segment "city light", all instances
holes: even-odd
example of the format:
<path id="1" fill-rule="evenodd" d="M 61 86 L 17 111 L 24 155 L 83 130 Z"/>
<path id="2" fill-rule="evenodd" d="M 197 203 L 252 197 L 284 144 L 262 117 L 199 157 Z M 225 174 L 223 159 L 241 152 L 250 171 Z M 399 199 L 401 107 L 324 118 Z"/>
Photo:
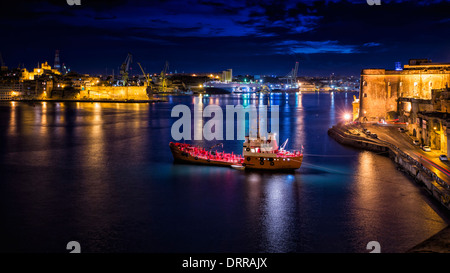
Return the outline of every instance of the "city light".
<path id="1" fill-rule="evenodd" d="M 347 122 L 351 120 L 351 114 L 347 113 L 345 113 L 344 116 L 343 115 L 345 121 Z"/>

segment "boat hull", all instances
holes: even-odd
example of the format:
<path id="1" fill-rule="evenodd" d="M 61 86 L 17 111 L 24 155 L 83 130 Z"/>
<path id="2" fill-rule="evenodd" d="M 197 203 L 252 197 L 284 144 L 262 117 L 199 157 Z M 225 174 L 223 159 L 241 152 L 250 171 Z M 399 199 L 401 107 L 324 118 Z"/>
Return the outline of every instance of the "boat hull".
<path id="1" fill-rule="evenodd" d="M 246 169 L 272 170 L 294 170 L 300 168 L 303 160 L 303 155 L 292 157 L 270 157 L 250 156 L 246 156 L 243 164 Z"/>
<path id="2" fill-rule="evenodd" d="M 180 148 L 173 143 L 170 143 L 170 148 L 175 161 L 178 162 L 192 164 L 208 165 L 213 166 L 227 166 L 231 167 L 231 165 L 241 164 L 237 161 L 225 161 L 205 158 L 203 157 L 194 156 L 188 153 L 185 153 L 179 149 Z"/>

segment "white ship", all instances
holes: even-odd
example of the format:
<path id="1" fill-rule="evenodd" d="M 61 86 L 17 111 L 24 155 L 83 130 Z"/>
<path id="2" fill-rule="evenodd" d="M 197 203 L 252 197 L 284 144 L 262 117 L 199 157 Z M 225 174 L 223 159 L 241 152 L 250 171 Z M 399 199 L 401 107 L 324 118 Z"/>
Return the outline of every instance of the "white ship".
<path id="1" fill-rule="evenodd" d="M 203 88 L 205 89 L 206 93 L 224 94 L 231 93 L 254 93 L 260 91 L 262 87 L 262 83 L 246 83 L 230 82 L 210 81 L 203 84 Z"/>

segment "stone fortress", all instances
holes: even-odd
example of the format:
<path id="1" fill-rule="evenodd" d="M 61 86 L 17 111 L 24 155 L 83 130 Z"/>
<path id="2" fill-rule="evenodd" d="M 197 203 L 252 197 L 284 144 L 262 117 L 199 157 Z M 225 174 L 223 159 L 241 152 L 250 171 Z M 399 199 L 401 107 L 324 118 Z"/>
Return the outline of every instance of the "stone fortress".
<path id="1" fill-rule="evenodd" d="M 412 137 L 420 141 L 421 145 L 426 145 L 445 154 L 449 154 L 447 143 L 448 135 L 450 135 L 450 63 L 435 63 L 427 59 L 411 59 L 408 64 L 402 67 L 397 63 L 394 70 L 380 69 L 363 69 L 361 73 L 359 103 L 354 104 L 358 120 L 362 122 L 376 122 L 394 120 L 404 123 Z"/>

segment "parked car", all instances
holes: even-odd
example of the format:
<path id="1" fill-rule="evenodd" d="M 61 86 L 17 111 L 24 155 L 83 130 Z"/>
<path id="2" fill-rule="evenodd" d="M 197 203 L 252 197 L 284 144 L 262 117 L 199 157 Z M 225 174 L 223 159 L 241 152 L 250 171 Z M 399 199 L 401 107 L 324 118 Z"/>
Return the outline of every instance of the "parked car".
<path id="1" fill-rule="evenodd" d="M 431 150 L 432 149 L 428 146 L 423 146 L 422 149 L 423 151 L 430 152 Z"/>
<path id="2" fill-rule="evenodd" d="M 367 136 L 370 136 L 371 134 L 370 130 L 366 130 L 365 133 Z"/>
<path id="3" fill-rule="evenodd" d="M 373 133 L 369 135 L 371 136 L 370 137 L 374 138 L 378 138 L 377 134 Z"/>
<path id="4" fill-rule="evenodd" d="M 398 128 L 399 132 L 404 133 L 406 130 L 403 128 Z"/>
<path id="5" fill-rule="evenodd" d="M 417 146 L 421 143 L 417 140 L 414 140 L 413 143 L 413 144 Z"/>
<path id="6" fill-rule="evenodd" d="M 448 162 L 448 159 L 446 155 L 441 155 L 440 154 L 439 159 L 444 162 Z"/>

